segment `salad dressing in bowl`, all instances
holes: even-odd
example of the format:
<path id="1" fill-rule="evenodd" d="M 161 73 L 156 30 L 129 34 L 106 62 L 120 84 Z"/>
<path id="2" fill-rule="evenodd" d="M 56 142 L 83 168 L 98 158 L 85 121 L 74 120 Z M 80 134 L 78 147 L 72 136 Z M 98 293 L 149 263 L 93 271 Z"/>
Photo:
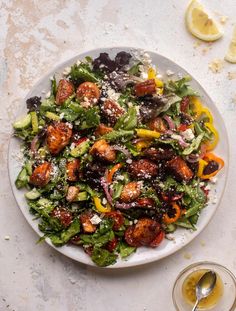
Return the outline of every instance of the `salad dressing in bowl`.
<path id="1" fill-rule="evenodd" d="M 209 270 L 205 269 L 200 269 L 189 274 L 185 279 L 182 286 L 182 292 L 183 296 L 187 303 L 191 305 L 192 307 L 195 303 L 197 298 L 196 297 L 196 286 L 201 277 Z M 216 284 L 210 295 L 200 301 L 198 305 L 198 308 L 204 310 L 210 309 L 216 305 L 217 305 L 219 301 L 223 295 L 224 291 L 224 286 L 219 274 L 216 274 L 217 276 Z"/>

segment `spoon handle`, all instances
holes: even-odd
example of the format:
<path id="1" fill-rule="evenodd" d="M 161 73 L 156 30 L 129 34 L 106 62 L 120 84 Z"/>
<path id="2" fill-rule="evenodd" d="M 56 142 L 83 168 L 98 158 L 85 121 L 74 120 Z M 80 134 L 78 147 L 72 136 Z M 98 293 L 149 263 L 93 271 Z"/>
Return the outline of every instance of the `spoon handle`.
<path id="1" fill-rule="evenodd" d="M 199 300 L 196 300 L 196 302 L 192 310 L 193 311 L 195 311 L 197 308 L 197 306 L 199 302 Z"/>

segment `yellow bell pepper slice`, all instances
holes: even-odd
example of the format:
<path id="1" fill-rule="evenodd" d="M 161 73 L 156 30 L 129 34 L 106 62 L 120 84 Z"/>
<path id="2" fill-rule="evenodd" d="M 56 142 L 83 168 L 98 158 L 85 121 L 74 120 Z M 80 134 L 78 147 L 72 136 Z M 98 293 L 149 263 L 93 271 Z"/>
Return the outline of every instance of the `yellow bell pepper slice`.
<path id="1" fill-rule="evenodd" d="M 199 177 L 201 177 L 203 174 L 204 169 L 208 163 L 209 162 L 202 160 L 204 159 L 200 159 L 199 162 L 198 170 L 197 175 Z"/>
<path id="2" fill-rule="evenodd" d="M 207 143 L 207 149 L 205 150 L 209 151 L 213 150 L 216 146 L 217 145 L 219 140 L 219 136 L 218 132 L 212 123 L 206 122 L 205 125 L 213 134 L 214 135 L 214 139 L 211 141 Z"/>
<path id="3" fill-rule="evenodd" d="M 137 150 L 140 151 L 145 148 L 149 147 L 151 143 L 151 142 L 147 140 L 144 140 L 137 142 L 136 145 Z"/>
<path id="4" fill-rule="evenodd" d="M 107 203 L 105 208 L 101 203 L 101 201 L 99 197 L 93 197 L 94 203 L 97 210 L 102 213 L 110 212 L 111 210 L 111 206 L 108 204 Z"/>
<path id="5" fill-rule="evenodd" d="M 191 103 L 194 105 L 193 110 L 195 114 L 195 118 L 198 119 L 201 114 L 201 112 L 203 108 L 201 101 L 200 102 L 199 98 L 195 97 L 191 97 Z"/>
<path id="6" fill-rule="evenodd" d="M 137 136 L 143 138 L 159 138 L 161 134 L 159 132 L 150 130 L 142 129 L 136 129 Z"/>
<path id="7" fill-rule="evenodd" d="M 212 123 L 213 123 L 213 117 L 210 111 L 205 107 L 203 107 L 201 111 L 201 112 L 200 116 L 204 114 L 208 117 L 209 121 L 207 122 Z"/>
<path id="8" fill-rule="evenodd" d="M 161 82 L 161 80 L 157 78 L 155 69 L 153 68 L 149 68 L 148 71 L 148 79 L 154 79 L 155 81 L 155 83 L 158 88 L 162 88 L 162 92 L 163 92 L 163 88 L 164 84 L 162 80 Z"/>
<path id="9" fill-rule="evenodd" d="M 194 105 L 193 110 L 195 113 L 195 119 L 198 119 L 201 115 L 205 114 L 208 117 L 209 121 L 207 122 L 212 123 L 213 123 L 213 117 L 210 111 L 209 110 L 209 109 L 202 105 L 202 102 L 196 97 L 191 97 L 191 101 Z"/>

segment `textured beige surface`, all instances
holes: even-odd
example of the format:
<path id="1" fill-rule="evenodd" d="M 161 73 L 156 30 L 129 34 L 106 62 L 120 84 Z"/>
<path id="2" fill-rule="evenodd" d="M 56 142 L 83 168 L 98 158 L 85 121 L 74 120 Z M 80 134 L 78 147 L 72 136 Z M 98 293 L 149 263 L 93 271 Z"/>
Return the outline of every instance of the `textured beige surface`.
<path id="1" fill-rule="evenodd" d="M 57 0 L 1 0 L 0 5 L 0 91 L 1 96 L 0 113 L 0 173 L 1 177 L 0 200 L 0 310 L 23 311 L 56 311 L 94 310 L 101 311 L 108 307 L 111 311 L 145 310 L 152 311 L 173 310 L 171 299 L 171 290 L 175 277 L 184 266 L 199 260 L 213 260 L 226 265 L 236 273 L 236 223 L 235 202 L 236 166 L 234 162 L 236 151 L 235 143 L 236 105 L 233 99 L 236 95 L 236 79 L 228 79 L 230 72 L 236 72 L 236 66 L 225 63 L 222 72 L 215 74 L 208 70 L 208 65 L 216 58 L 223 59 L 232 31 L 232 23 L 235 22 L 236 2 L 232 0 L 220 0 L 204 1 L 211 9 L 229 17 L 225 24 L 225 36 L 219 41 L 211 45 L 196 42 L 185 30 L 183 16 L 188 0 L 165 0 L 129 1 L 121 0 L 73 0 L 69 1 Z M 87 268 L 60 255 L 45 244 L 35 245 L 36 235 L 25 221 L 16 204 L 11 192 L 7 174 L 7 144 L 11 129 L 11 123 L 19 113 L 19 103 L 36 81 L 57 64 L 83 51 L 98 47 L 114 46 L 123 45 L 139 47 L 158 52 L 175 61 L 185 68 L 203 85 L 218 107 L 226 123 L 231 143 L 231 160 L 228 186 L 218 211 L 207 228 L 196 240 L 170 258 L 146 266 L 119 271 L 109 271 Z M 5 236 L 9 236 L 10 240 L 5 240 Z"/>

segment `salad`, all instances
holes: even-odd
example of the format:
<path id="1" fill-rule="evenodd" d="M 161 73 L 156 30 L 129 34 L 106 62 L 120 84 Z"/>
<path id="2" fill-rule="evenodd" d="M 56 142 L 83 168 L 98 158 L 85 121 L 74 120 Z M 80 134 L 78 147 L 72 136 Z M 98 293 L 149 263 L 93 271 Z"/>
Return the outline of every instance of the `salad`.
<path id="1" fill-rule="evenodd" d="M 196 230 L 199 216 L 209 200 L 209 183 L 224 166 L 224 161 L 212 152 L 219 139 L 211 112 L 202 103 L 198 93 L 189 86 L 190 76 L 170 80 L 170 74 L 163 78 L 147 53 L 133 54 L 121 51 L 112 60 L 107 53 L 102 53 L 96 58 L 86 57 L 65 70 L 64 76 L 58 78 L 52 77 L 50 94 L 42 99 L 38 94 L 26 100 L 28 114 L 13 124 L 15 136 L 22 140 L 23 164 L 15 183 L 18 189 L 27 188 L 25 195 L 30 211 L 39 222 L 38 226 L 43 235 L 39 241 L 49 238 L 54 245 L 60 247 L 66 244 L 72 244 L 84 250 L 95 264 L 102 267 L 115 264 L 118 258 L 125 259 L 141 247 L 156 248 L 172 233 L 179 227 Z"/>

